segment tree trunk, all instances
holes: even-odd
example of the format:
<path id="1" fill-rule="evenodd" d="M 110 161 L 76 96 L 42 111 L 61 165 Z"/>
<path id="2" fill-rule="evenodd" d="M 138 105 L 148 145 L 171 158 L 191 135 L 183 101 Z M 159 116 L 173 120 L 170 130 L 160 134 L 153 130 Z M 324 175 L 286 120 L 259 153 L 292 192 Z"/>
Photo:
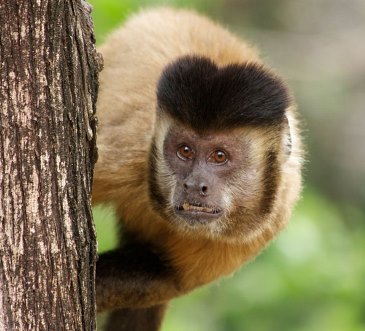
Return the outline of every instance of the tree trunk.
<path id="1" fill-rule="evenodd" d="M 90 16 L 90 7 L 82 0 L 0 0 L 0 331 L 47 330 L 96 330 L 94 281 L 96 261 L 96 241 L 90 201 L 93 168 L 96 158 L 95 135 L 95 105 L 97 90 L 97 78 L 100 62 L 94 46 L 93 28 Z"/>

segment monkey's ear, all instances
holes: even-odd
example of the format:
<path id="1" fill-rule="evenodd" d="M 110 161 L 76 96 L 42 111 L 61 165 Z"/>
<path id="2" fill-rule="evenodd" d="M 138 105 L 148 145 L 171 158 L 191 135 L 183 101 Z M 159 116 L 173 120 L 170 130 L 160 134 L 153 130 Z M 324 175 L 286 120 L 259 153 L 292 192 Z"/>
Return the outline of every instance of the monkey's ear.
<path id="1" fill-rule="evenodd" d="M 291 155 L 292 147 L 292 141 L 290 124 L 288 118 L 286 114 L 282 123 L 283 127 L 282 143 L 285 160 Z"/>

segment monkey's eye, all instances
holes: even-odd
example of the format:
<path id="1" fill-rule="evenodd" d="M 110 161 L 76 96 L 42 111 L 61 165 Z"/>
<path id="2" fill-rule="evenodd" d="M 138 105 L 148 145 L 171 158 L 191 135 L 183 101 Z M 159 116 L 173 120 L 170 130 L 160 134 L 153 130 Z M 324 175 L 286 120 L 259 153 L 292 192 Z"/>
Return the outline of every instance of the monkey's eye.
<path id="1" fill-rule="evenodd" d="M 208 159 L 208 162 L 217 164 L 221 165 L 225 164 L 228 160 L 227 154 L 224 151 L 220 150 L 214 150 L 210 155 Z"/>
<path id="2" fill-rule="evenodd" d="M 194 152 L 193 151 L 189 146 L 185 145 L 181 145 L 178 149 L 177 151 L 177 155 L 180 159 L 185 160 L 192 160 L 194 156 Z"/>

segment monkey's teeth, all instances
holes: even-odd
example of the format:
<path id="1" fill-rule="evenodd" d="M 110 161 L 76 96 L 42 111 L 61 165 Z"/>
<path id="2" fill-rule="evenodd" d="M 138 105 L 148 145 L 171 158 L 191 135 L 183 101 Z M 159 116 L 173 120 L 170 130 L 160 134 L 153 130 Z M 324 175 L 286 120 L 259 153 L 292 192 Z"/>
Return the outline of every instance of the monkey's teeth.
<path id="1" fill-rule="evenodd" d="M 182 207 L 183 209 L 184 210 L 188 210 L 190 206 L 191 205 L 187 203 L 183 203 Z"/>
<path id="2" fill-rule="evenodd" d="M 215 214 L 219 212 L 220 211 L 214 208 L 204 206 L 192 205 L 186 202 L 179 206 L 178 207 L 179 210 L 192 211 L 203 212 L 208 213 Z"/>

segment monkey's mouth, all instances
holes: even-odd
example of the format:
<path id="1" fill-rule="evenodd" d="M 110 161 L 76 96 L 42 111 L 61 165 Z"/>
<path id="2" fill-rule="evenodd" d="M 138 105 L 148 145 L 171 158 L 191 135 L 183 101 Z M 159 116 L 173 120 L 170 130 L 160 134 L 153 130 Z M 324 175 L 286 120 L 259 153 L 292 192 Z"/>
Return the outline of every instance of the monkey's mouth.
<path id="1" fill-rule="evenodd" d="M 198 222 L 199 223 L 208 223 L 213 220 L 218 218 L 222 213 L 221 209 L 214 206 L 204 205 L 200 203 L 194 203 L 184 202 L 184 203 L 177 205 L 175 209 L 176 214 L 192 223 Z"/>
<path id="2" fill-rule="evenodd" d="M 217 214 L 221 213 L 221 210 L 219 208 L 207 206 L 197 203 L 191 204 L 187 202 L 184 202 L 184 203 L 177 206 L 176 207 L 177 210 L 180 211 L 198 212 L 210 214 Z"/>

